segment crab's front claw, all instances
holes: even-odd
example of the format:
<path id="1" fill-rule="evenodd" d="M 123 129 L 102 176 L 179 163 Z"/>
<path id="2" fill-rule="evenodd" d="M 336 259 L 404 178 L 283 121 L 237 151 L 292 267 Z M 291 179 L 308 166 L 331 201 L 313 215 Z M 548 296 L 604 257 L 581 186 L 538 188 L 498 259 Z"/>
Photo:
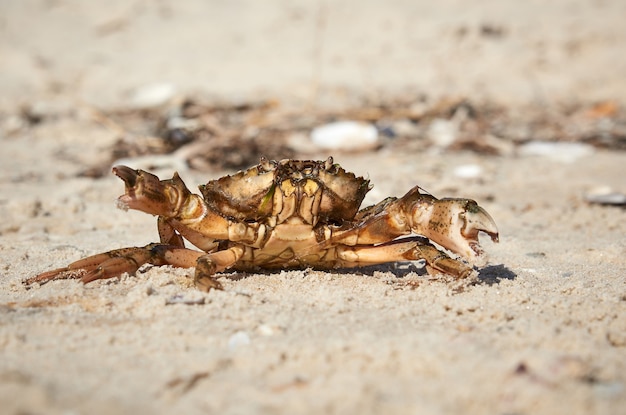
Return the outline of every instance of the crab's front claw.
<path id="1" fill-rule="evenodd" d="M 136 209 L 150 214 L 168 217 L 172 217 L 176 216 L 191 193 L 180 178 L 176 172 L 173 178 L 168 180 L 161 180 L 156 176 L 145 171 L 141 170 L 136 170 L 123 165 L 113 167 L 112 172 L 124 181 L 126 190 L 125 194 L 118 198 L 118 207 L 125 209 Z"/>
<path id="2" fill-rule="evenodd" d="M 425 203 L 417 203 L 414 207 L 412 214 L 413 225 L 414 231 L 427 237 L 431 240 L 445 248 L 462 256 L 478 265 L 484 260 L 483 251 L 479 243 L 478 234 L 483 232 L 489 235 L 494 242 L 498 242 L 499 238 L 497 226 L 489 214 L 473 200 L 448 198 L 438 200 L 433 198 Z"/>

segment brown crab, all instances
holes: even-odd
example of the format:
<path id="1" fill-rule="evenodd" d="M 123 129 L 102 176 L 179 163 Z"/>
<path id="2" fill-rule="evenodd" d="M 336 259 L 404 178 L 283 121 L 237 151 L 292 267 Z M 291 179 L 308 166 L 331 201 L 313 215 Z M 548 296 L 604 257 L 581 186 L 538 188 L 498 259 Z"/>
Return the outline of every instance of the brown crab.
<path id="1" fill-rule="evenodd" d="M 498 242 L 498 230 L 491 216 L 472 199 L 437 199 L 416 186 L 401 198 L 390 197 L 375 205 L 359 211 L 360 204 L 371 187 L 368 180 L 345 171 L 329 157 L 327 161 L 306 161 L 292 160 L 272 161 L 262 158 L 260 164 L 233 175 L 210 181 L 199 188 L 203 196 L 191 193 L 177 174 L 167 181 L 147 172 L 123 166 L 114 167 L 113 172 L 125 182 L 125 194 L 119 197 L 118 206 L 124 209 L 135 209 L 158 216 L 157 224 L 160 242 L 141 247 L 123 248 L 91 256 L 73 263 L 66 267 L 42 273 L 30 279 L 25 283 L 43 283 L 60 278 L 80 278 L 84 283 L 135 272 L 144 264 L 196 267 L 194 281 L 201 290 L 222 289 L 215 274 L 225 270 L 250 271 L 261 269 L 306 268 L 329 269 L 364 266 L 389 262 L 424 260 L 429 273 L 444 273 L 463 278 L 471 274 L 474 269 L 462 260 L 454 259 L 434 246 L 431 241 L 473 263 L 481 259 L 483 253 L 478 240 L 479 231 L 487 233 L 493 241 Z M 195 245 L 200 251 L 185 248 L 183 238 Z"/>

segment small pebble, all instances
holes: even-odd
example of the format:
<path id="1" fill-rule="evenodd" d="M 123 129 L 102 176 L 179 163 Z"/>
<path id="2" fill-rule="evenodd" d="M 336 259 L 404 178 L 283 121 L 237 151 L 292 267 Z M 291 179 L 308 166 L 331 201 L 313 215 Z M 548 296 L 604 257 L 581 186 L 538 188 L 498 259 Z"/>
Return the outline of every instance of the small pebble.
<path id="1" fill-rule="evenodd" d="M 454 176 L 464 179 L 475 179 L 480 178 L 483 174 L 483 169 L 480 165 L 474 164 L 467 164 L 461 165 L 456 167 L 453 171 Z"/>
<path id="2" fill-rule="evenodd" d="M 396 136 L 407 137 L 417 137 L 419 134 L 419 130 L 416 124 L 409 120 L 403 119 L 405 120 L 399 120 L 392 123 L 390 127 L 394 137 Z"/>
<path id="3" fill-rule="evenodd" d="M 548 158 L 555 161 L 570 163 L 575 161 L 585 156 L 593 154 L 595 150 L 593 146 L 584 143 L 566 142 L 531 141 L 519 147 L 519 154 L 523 156 L 539 156 Z"/>
<path id="4" fill-rule="evenodd" d="M 9 115 L 8 117 L 1 121 L 2 123 L 0 127 L 2 133 L 8 136 L 19 131 L 23 128 L 27 127 L 27 124 L 23 118 L 17 115 Z"/>
<path id="5" fill-rule="evenodd" d="M 180 304 L 187 305 L 205 305 L 205 298 L 202 296 L 196 296 L 186 297 L 180 294 L 172 296 L 166 300 L 165 304 L 168 305 Z"/>
<path id="6" fill-rule="evenodd" d="M 444 148 L 449 146 L 457 140 L 458 132 L 458 126 L 456 121 L 438 118 L 431 121 L 427 131 L 427 137 L 435 146 Z"/>
<path id="7" fill-rule="evenodd" d="M 146 294 L 149 296 L 158 294 L 157 290 L 150 284 L 149 283 L 146 287 Z"/>
<path id="8" fill-rule="evenodd" d="M 590 203 L 597 204 L 605 205 L 622 206 L 626 206 L 626 194 L 613 191 L 610 187 L 603 187 L 602 188 L 598 188 L 591 191 L 585 195 L 585 200 Z"/>
<path id="9" fill-rule="evenodd" d="M 360 151 L 376 148 L 379 144 L 379 136 L 376 127 L 368 123 L 352 121 L 341 121 L 323 125 L 314 129 L 311 133 L 310 137 L 312 142 L 321 149 L 331 150 Z"/>
<path id="10" fill-rule="evenodd" d="M 232 351 L 237 349 L 243 346 L 246 346 L 250 344 L 250 337 L 246 332 L 242 331 L 238 331 L 230 337 L 228 341 L 228 348 Z"/>
<path id="11" fill-rule="evenodd" d="M 165 82 L 155 83 L 146 85 L 139 88 L 134 91 L 130 98 L 131 105 L 137 108 L 147 108 L 159 106 L 165 104 L 174 96 L 176 88 L 173 84 Z"/>
<path id="12" fill-rule="evenodd" d="M 274 334 L 274 330 L 271 326 L 264 324 L 259 325 L 257 328 L 258 333 L 264 336 L 270 336 Z"/>
<path id="13" fill-rule="evenodd" d="M 179 116 L 173 116 L 167 118 L 166 124 L 166 128 L 169 130 L 181 129 L 194 130 L 201 128 L 201 122 L 197 119 L 189 119 Z"/>
<path id="14" fill-rule="evenodd" d="M 623 395 L 626 390 L 624 383 L 619 381 L 609 381 L 605 382 L 599 382 L 593 385 L 593 391 L 597 398 L 602 400 L 611 399 L 616 399 Z"/>

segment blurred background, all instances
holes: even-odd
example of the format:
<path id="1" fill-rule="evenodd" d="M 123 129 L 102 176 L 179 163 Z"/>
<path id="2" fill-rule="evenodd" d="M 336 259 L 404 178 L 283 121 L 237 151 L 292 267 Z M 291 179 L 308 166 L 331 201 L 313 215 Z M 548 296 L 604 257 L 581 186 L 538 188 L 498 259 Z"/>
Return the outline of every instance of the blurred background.
<path id="1" fill-rule="evenodd" d="M 0 134 L 14 138 L 27 131 L 65 139 L 65 173 L 95 177 L 108 174 L 111 163 L 133 159 L 142 168 L 217 170 L 243 168 L 255 163 L 262 154 L 269 158 L 324 157 L 328 154 L 364 152 L 381 149 L 436 153 L 465 150 L 488 155 L 557 154 L 575 158 L 596 148 L 626 149 L 626 118 L 623 105 L 626 95 L 626 3 L 620 0 L 480 1 L 470 4 L 460 0 L 434 2 L 410 0 L 376 1 L 279 0 L 257 1 L 134 1 L 6 0 L 0 3 Z M 138 157 L 171 155 L 168 159 Z"/>
<path id="2" fill-rule="evenodd" d="M 0 4 L 0 133 L 13 137 L 33 126 L 60 119 L 90 121 L 106 128 L 109 134 L 83 143 L 106 155 L 80 160 L 88 149 L 73 141 L 75 165 L 83 164 L 78 173 L 96 177 L 106 173 L 112 161 L 154 154 L 175 154 L 174 159 L 195 169 L 232 169 L 246 167 L 265 155 L 271 158 L 312 157 L 318 153 L 366 151 L 384 148 L 408 151 L 468 150 L 488 154 L 509 155 L 533 141 L 576 144 L 613 149 L 626 149 L 626 117 L 623 110 L 626 98 L 626 3 L 620 0 L 481 1 L 446 0 L 442 1 L 392 0 L 209 1 L 205 0 L 153 1 L 4 0 Z M 590 149 L 568 146 L 530 148 L 529 152 L 586 152 Z M 315 132 L 315 128 L 339 121 L 351 121 Z"/>
<path id="3" fill-rule="evenodd" d="M 5 108 L 37 98 L 64 97 L 83 100 L 103 108 L 129 103 L 138 88 L 156 84 L 174 93 L 202 92 L 230 97 L 289 96 L 317 104 L 322 95 L 331 93 L 330 101 L 340 100 L 346 89 L 359 95 L 410 90 L 430 97 L 461 96 L 507 104 L 623 99 L 626 95 L 626 3 L 620 0 L 481 1 L 361 0 L 301 0 L 289 1 L 133 0 L 90 1 L 68 0 L 3 0 L 0 4 L 0 104 Z"/>

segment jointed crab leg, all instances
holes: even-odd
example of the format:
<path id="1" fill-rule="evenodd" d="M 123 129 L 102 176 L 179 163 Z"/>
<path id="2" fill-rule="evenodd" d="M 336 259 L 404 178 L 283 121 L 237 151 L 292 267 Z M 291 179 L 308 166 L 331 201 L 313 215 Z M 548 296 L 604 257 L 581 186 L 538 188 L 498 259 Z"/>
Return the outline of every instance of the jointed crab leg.
<path id="1" fill-rule="evenodd" d="M 143 264 L 164 265 L 169 265 L 181 267 L 193 267 L 199 257 L 207 254 L 173 245 L 157 244 L 150 244 L 143 247 L 132 247 L 119 249 L 91 256 L 72 263 L 68 266 L 43 273 L 25 281 L 26 284 L 40 283 L 41 284 L 58 279 L 80 278 L 84 284 L 98 279 L 106 279 L 116 277 L 126 272 L 133 275 Z"/>
<path id="2" fill-rule="evenodd" d="M 215 273 L 221 272 L 235 264 L 243 255 L 245 251 L 242 246 L 236 245 L 227 249 L 220 251 L 203 255 L 197 260 L 194 281 L 197 288 L 207 292 L 211 289 L 222 289 L 221 285 L 214 277 Z"/>
<path id="3" fill-rule="evenodd" d="M 411 237 L 394 241 L 390 243 L 374 246 L 345 246 L 337 247 L 337 251 L 338 265 L 342 267 L 351 267 L 372 265 L 390 262 L 425 260 L 428 268 L 452 275 L 460 278 L 464 278 L 470 275 L 472 269 L 460 261 L 451 258 L 446 254 L 438 250 L 423 238 L 417 237 Z"/>
<path id="4" fill-rule="evenodd" d="M 160 244 L 156 243 L 141 247 L 132 247 L 115 250 L 91 256 L 75 262 L 65 267 L 46 272 L 24 281 L 28 285 L 35 283 L 43 284 L 53 280 L 79 278 L 84 284 L 100 279 L 112 278 L 126 273 L 133 274 L 144 264 L 161 265 L 169 265 L 177 267 L 188 268 L 196 267 L 194 280 L 198 288 L 208 291 L 212 288 L 221 289 L 221 284 L 213 278 L 214 274 L 225 270 L 237 262 L 244 252 L 243 247 L 235 246 L 225 250 L 208 254 L 174 245 Z"/>
<path id="5" fill-rule="evenodd" d="M 84 283 L 99 279 L 110 278 L 121 274 L 125 272 L 134 272 L 139 268 L 138 262 L 142 264 L 149 261 L 141 259 L 150 250 L 145 248 L 129 247 L 102 253 L 85 258 L 72 263 L 65 267 L 56 269 L 42 273 L 23 282 L 26 284 L 41 283 L 41 284 L 58 279 L 63 279 L 80 278 Z M 107 268 L 102 268 L 104 264 Z"/>

